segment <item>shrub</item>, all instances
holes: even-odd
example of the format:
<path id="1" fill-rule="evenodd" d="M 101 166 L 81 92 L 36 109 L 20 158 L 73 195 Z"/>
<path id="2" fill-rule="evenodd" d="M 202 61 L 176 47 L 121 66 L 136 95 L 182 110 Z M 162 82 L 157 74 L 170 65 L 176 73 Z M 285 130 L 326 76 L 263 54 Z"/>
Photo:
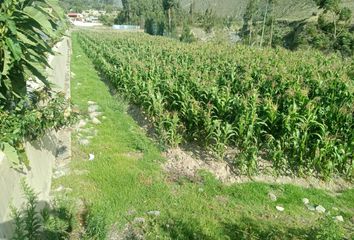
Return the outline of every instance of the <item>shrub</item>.
<path id="1" fill-rule="evenodd" d="M 194 42 L 196 40 L 192 32 L 191 31 L 190 27 L 186 24 L 183 25 L 182 33 L 180 37 L 180 40 L 181 42 L 190 43 Z"/>
<path id="2" fill-rule="evenodd" d="M 12 239 L 15 240 L 28 240 L 49 239 L 58 240 L 67 239 L 68 236 L 73 227 L 74 211 L 70 202 L 66 200 L 57 200 L 51 209 L 47 206 L 40 212 L 38 211 L 39 207 L 38 196 L 30 186 L 22 179 L 21 181 L 22 189 L 24 193 L 25 201 L 22 207 L 18 209 L 12 207 L 12 215 L 14 219 L 14 233 Z"/>

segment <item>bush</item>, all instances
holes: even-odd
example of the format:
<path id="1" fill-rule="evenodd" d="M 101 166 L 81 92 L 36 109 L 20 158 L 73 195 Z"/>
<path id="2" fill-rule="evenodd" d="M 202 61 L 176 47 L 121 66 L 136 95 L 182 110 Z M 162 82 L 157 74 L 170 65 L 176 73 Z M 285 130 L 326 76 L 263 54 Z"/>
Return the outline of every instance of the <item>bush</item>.
<path id="1" fill-rule="evenodd" d="M 164 34 L 165 29 L 165 25 L 164 21 L 160 20 L 156 20 L 155 18 L 149 18 L 145 20 L 145 24 L 144 26 L 145 32 L 151 35 L 158 35 L 163 36 Z"/>
<path id="2" fill-rule="evenodd" d="M 22 179 L 21 183 L 25 198 L 26 201 L 20 209 L 12 208 L 12 215 L 14 219 L 14 231 L 12 240 L 32 240 L 45 239 L 58 240 L 67 239 L 73 228 L 74 222 L 74 213 L 73 204 L 67 200 L 63 199 L 55 201 L 51 209 L 47 205 L 40 213 L 38 210 L 39 204 L 37 195 L 31 187 Z"/>
<path id="3" fill-rule="evenodd" d="M 338 37 L 336 42 L 335 43 L 335 49 L 340 51 L 341 52 L 343 56 L 353 56 L 354 54 L 354 32 L 350 33 L 351 32 L 344 32 Z"/>
<path id="4" fill-rule="evenodd" d="M 115 20 L 114 17 L 114 16 L 106 14 L 107 15 L 103 15 L 99 17 L 99 21 L 104 25 L 107 26 L 111 26 L 113 25 Z"/>
<path id="5" fill-rule="evenodd" d="M 24 98 L 19 102 L 14 110 L 7 111 L 0 107 L 0 150 L 4 150 L 6 154 L 14 148 L 17 154 L 13 155 L 7 154 L 14 168 L 22 168 L 23 164 L 29 168 L 29 164 L 24 147 L 24 141 L 30 141 L 35 140 L 44 135 L 48 129 L 53 129 L 58 130 L 63 127 L 71 125 L 76 119 L 76 114 L 70 111 L 70 102 L 66 101 L 64 96 L 60 94 L 52 98 L 47 92 L 41 91 L 30 98 Z M 43 106 L 43 102 L 47 102 L 47 104 Z"/>
<path id="6" fill-rule="evenodd" d="M 57 7 L 56 2 L 44 0 L 21 0 L 17 1 L 5 0 L 0 6 L 0 92 L 0 150 L 9 150 L 4 148 L 6 144 L 12 153 L 12 148 L 16 149 L 18 155 L 11 159 L 18 160 L 17 165 L 24 163 L 28 166 L 28 162 L 23 145 L 24 141 L 29 140 L 33 140 L 43 135 L 45 131 L 51 128 L 59 129 L 69 123 L 69 104 L 64 97 L 56 97 L 52 98 L 51 85 L 47 78 L 46 68 L 49 67 L 47 60 L 49 54 L 53 54 L 52 47 L 55 42 L 59 40 L 66 28 L 65 22 L 62 17 L 63 13 L 60 8 Z M 35 92 L 29 93 L 27 83 L 38 80 L 44 84 L 43 90 Z M 44 102 L 48 106 L 43 106 Z"/>
<path id="7" fill-rule="evenodd" d="M 192 32 L 191 31 L 190 27 L 186 24 L 183 25 L 182 33 L 180 37 L 180 41 L 182 42 L 191 43 L 195 41 L 196 40 Z"/>

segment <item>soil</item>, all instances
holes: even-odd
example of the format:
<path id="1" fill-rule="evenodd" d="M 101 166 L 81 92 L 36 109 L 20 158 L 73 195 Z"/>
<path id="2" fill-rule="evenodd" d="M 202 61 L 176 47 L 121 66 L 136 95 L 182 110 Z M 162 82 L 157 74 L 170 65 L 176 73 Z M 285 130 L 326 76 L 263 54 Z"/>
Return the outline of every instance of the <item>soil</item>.
<path id="1" fill-rule="evenodd" d="M 258 160 L 259 173 L 254 176 L 248 176 L 243 174 L 233 166 L 232 162 L 235 155 L 239 154 L 239 150 L 231 149 L 227 150 L 224 159 L 220 159 L 211 152 L 205 150 L 194 144 L 187 144 L 176 148 L 171 148 L 164 152 L 164 156 L 167 160 L 163 165 L 163 169 L 167 172 L 172 180 L 176 180 L 182 176 L 184 176 L 192 180 L 199 179 L 198 172 L 202 170 L 208 171 L 226 185 L 230 185 L 236 183 L 261 182 L 271 184 L 290 184 L 302 187 L 322 189 L 332 192 L 334 194 L 338 194 L 344 190 L 354 188 L 354 182 L 349 182 L 340 177 L 333 177 L 331 180 L 325 181 L 315 176 L 309 176 L 305 178 L 290 175 L 284 176 L 277 175 L 275 170 L 270 162 L 265 160 L 260 157 Z M 153 125 L 139 107 L 133 105 L 129 105 L 127 112 L 147 134 L 151 138 L 156 140 L 156 134 Z"/>
<path id="2" fill-rule="evenodd" d="M 347 181 L 342 178 L 336 177 L 328 181 L 324 181 L 318 178 L 310 176 L 306 178 L 287 176 L 277 176 L 273 174 L 268 174 L 275 171 L 269 170 L 269 163 L 265 162 L 261 164 L 265 167 L 266 171 L 261 170 L 259 174 L 253 177 L 242 175 L 233 169 L 230 164 L 226 161 L 215 159 L 207 152 L 201 154 L 199 150 L 193 152 L 186 149 L 178 148 L 171 148 L 164 153 L 165 157 L 167 160 L 164 164 L 163 168 L 174 178 L 177 176 L 184 176 L 191 179 L 196 179 L 199 171 L 204 170 L 208 171 L 214 175 L 218 179 L 222 182 L 227 185 L 238 183 L 259 182 L 271 184 L 290 184 L 307 188 L 315 188 L 327 190 L 334 193 L 338 193 L 346 189 L 353 188 L 354 184 Z"/>

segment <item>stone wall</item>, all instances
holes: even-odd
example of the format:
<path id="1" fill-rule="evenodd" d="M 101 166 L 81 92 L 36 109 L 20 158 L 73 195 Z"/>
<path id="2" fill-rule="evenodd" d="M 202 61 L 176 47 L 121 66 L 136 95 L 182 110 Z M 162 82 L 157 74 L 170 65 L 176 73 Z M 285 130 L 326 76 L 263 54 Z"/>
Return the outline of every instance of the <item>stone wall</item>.
<path id="1" fill-rule="evenodd" d="M 29 185 L 33 188 L 38 195 L 40 203 L 45 203 L 49 201 L 49 195 L 51 187 L 52 172 L 55 165 L 60 161 L 70 158 L 71 153 L 70 130 L 62 130 L 58 132 L 53 131 L 48 133 L 40 140 L 26 143 L 26 152 L 30 162 L 30 170 L 26 170 L 22 173 L 11 168 L 11 165 L 4 153 L 0 151 L 0 239 L 9 239 L 13 228 L 13 224 L 10 213 L 11 213 L 10 206 L 20 207 L 23 202 L 23 194 L 21 188 L 20 181 L 23 177 Z M 49 80 L 54 84 L 53 87 L 55 90 L 64 92 L 68 99 L 70 96 L 70 56 L 71 50 L 69 37 L 64 37 L 60 42 L 55 45 L 54 50 L 57 53 L 53 56 L 49 56 L 49 62 L 52 69 L 48 69 Z"/>

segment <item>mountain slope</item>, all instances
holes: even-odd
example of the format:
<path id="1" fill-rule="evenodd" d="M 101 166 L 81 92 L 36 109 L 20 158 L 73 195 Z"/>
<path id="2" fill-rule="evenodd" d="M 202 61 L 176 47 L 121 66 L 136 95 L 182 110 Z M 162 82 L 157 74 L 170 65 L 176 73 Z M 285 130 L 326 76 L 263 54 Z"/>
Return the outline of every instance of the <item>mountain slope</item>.
<path id="1" fill-rule="evenodd" d="M 189 9 L 192 2 L 194 1 L 196 11 L 202 12 L 209 8 L 213 9 L 217 15 L 222 16 L 234 16 L 238 19 L 242 19 L 245 10 L 248 2 L 247 0 L 181 0 L 181 4 L 184 9 Z M 275 10 L 277 17 L 281 19 L 297 20 L 309 17 L 314 12 L 318 11 L 316 6 L 313 0 L 278 0 L 277 6 Z M 354 0 L 342 0 L 342 5 L 350 8 L 354 12 Z M 264 0 L 259 2 L 265 2 Z M 265 8 L 265 3 L 263 3 L 263 4 Z"/>

